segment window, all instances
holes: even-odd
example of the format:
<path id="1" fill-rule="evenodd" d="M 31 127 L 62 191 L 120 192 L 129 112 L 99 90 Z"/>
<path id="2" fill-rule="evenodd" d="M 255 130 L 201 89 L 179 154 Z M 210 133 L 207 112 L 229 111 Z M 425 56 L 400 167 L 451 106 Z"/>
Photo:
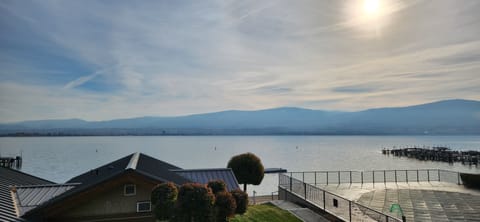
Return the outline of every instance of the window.
<path id="1" fill-rule="evenodd" d="M 141 202 L 137 202 L 137 212 L 150 212 L 151 210 L 151 202 L 149 201 L 143 201 Z"/>
<path id="2" fill-rule="evenodd" d="M 136 194 L 136 188 L 135 184 L 125 184 L 124 187 L 124 196 L 132 196 Z"/>

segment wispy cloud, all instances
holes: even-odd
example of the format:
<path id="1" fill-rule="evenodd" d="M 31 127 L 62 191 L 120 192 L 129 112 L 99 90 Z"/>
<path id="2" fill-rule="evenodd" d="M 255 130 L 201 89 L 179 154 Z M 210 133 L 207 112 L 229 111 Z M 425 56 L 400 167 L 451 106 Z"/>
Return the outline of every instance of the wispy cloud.
<path id="1" fill-rule="evenodd" d="M 479 99 L 480 43 L 477 38 L 480 34 L 480 3 L 474 0 L 450 1 L 410 1 L 394 0 L 382 1 L 386 8 L 382 13 L 381 35 L 366 39 L 375 31 L 369 22 L 359 20 L 358 1 L 303 1 L 293 4 L 289 1 L 206 1 L 174 2 L 162 1 L 134 4 L 128 0 L 110 4 L 100 1 L 46 1 L 13 1 L 0 2 L 0 68 L 0 121 L 46 118 L 68 118 L 107 119 L 147 115 L 176 115 L 232 109 L 259 109 L 280 106 L 303 106 L 316 109 L 351 110 L 387 106 L 399 106 L 452 98 Z"/>
<path id="2" fill-rule="evenodd" d="M 63 88 L 65 89 L 69 89 L 74 88 L 86 83 L 99 75 L 101 73 L 96 72 L 96 73 L 85 76 L 83 76 L 72 81 L 67 83 Z"/>

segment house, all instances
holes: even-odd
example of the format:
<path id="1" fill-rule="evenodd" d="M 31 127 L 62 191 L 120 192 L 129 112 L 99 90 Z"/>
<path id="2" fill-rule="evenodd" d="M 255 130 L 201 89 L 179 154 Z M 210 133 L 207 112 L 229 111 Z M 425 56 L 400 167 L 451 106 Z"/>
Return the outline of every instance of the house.
<path id="1" fill-rule="evenodd" d="M 151 210 L 150 194 L 154 186 L 163 182 L 172 182 L 178 185 L 191 182 L 202 183 L 218 179 L 225 181 L 229 190 L 238 189 L 238 183 L 231 169 L 197 169 L 185 170 L 173 165 L 154 158 L 141 153 L 135 153 L 84 173 L 71 179 L 63 184 L 55 184 L 49 181 L 39 179 L 29 183 L 10 183 L 7 196 L 11 196 L 11 201 L 7 203 L 13 206 L 14 215 L 9 207 L 9 217 L 15 216 L 21 220 L 34 221 L 143 221 L 154 221 Z M 6 190 L 2 188 L 2 192 Z"/>

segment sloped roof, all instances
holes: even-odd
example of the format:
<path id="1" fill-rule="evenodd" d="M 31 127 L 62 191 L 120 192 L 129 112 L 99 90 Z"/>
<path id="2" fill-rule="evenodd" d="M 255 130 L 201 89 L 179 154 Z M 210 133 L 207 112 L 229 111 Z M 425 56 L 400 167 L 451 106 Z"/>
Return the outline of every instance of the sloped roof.
<path id="1" fill-rule="evenodd" d="M 136 171 L 137 171 L 151 177 L 156 178 L 162 181 L 169 181 L 179 185 L 190 182 L 189 180 L 171 171 L 172 170 L 177 170 L 182 169 L 178 167 L 151 157 L 144 154 L 140 154 L 138 159 L 138 163 L 136 166 Z"/>
<path id="2" fill-rule="evenodd" d="M 88 191 L 103 183 L 123 177 L 123 175 L 137 174 L 158 182 L 172 182 L 178 185 L 190 182 L 196 182 L 205 184 L 212 180 L 224 180 L 229 190 L 239 189 L 238 183 L 231 169 L 221 168 L 223 169 L 199 169 L 185 170 L 173 165 L 141 153 L 134 153 L 84 173 L 69 180 L 67 184 L 41 187 L 20 187 L 18 195 L 20 210 L 23 216 L 27 218 L 32 218 L 46 210 L 51 206 L 57 205 L 62 203 L 62 201 L 74 196 Z M 41 196 L 35 197 L 28 197 L 29 192 L 36 193 Z"/>
<path id="3" fill-rule="evenodd" d="M 104 178 L 106 178 L 114 174 L 117 174 L 124 171 L 134 154 L 129 155 L 99 167 L 91 170 L 75 177 L 74 177 L 66 182 L 67 183 L 80 183 L 84 186 L 89 184 L 94 183 Z"/>
<path id="4" fill-rule="evenodd" d="M 134 172 L 154 180 L 161 182 L 169 181 L 179 185 L 190 182 L 189 180 L 169 170 L 181 169 L 181 168 L 146 155 L 142 153 L 134 153 L 109 163 L 70 179 L 67 183 L 76 183 L 78 185 L 71 189 L 38 205 L 36 208 L 24 213 L 25 217 L 28 217 L 40 211 L 45 208 L 77 194 L 85 191 L 96 186 L 97 185 L 127 173 Z"/>
<path id="5" fill-rule="evenodd" d="M 13 192 L 18 211 L 19 211 L 19 216 L 21 216 L 30 210 L 45 202 L 73 188 L 80 184 L 49 184 L 45 185 L 36 185 L 20 186 L 16 187 L 16 192 Z"/>
<path id="6" fill-rule="evenodd" d="M 28 185 L 49 184 L 53 184 L 53 182 L 30 175 L 16 170 L 0 167 L 0 221 L 23 221 L 18 218 L 16 213 L 10 189 L 11 186 Z"/>
<path id="7" fill-rule="evenodd" d="M 134 153 L 120 159 L 107 164 L 70 179 L 67 183 L 81 183 L 81 187 L 91 184 L 95 184 L 114 175 L 116 175 L 130 169 L 156 180 L 169 181 L 179 184 L 190 182 L 182 177 L 170 171 L 170 170 L 181 169 L 181 168 L 141 153 Z"/>
<path id="8" fill-rule="evenodd" d="M 222 180 L 226 183 L 228 191 L 231 191 L 239 188 L 237 180 L 233 172 L 230 168 L 218 168 L 214 169 L 200 169 L 178 170 L 171 170 L 174 172 L 192 181 L 197 183 L 206 184 L 210 181 L 215 180 Z"/>

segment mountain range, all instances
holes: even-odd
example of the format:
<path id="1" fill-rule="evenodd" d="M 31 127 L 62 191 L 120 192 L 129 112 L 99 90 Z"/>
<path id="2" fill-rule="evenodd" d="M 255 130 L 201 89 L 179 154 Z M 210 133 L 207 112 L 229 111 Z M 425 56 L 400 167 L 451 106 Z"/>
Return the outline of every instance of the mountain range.
<path id="1" fill-rule="evenodd" d="M 0 124 L 0 136 L 71 136 L 94 135 L 283 135 L 287 134 L 296 135 L 416 135 L 422 134 L 443 135 L 458 135 L 463 134 L 480 135 L 480 101 L 468 100 L 444 100 L 433 103 L 404 107 L 368 109 L 363 111 L 349 112 L 316 110 L 291 107 L 286 107 L 253 111 L 240 111 L 236 110 L 172 117 L 144 117 L 103 121 L 87 121 L 79 119 L 49 120 L 39 120 Z"/>

